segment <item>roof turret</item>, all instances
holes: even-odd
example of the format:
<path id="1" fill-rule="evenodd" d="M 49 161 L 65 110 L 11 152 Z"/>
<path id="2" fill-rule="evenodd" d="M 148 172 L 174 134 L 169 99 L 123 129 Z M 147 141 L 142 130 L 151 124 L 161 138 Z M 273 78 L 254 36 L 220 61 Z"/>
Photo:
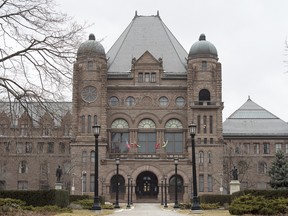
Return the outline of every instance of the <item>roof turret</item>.
<path id="1" fill-rule="evenodd" d="M 208 41 L 206 41 L 206 37 L 205 34 L 201 34 L 198 41 L 192 45 L 190 49 L 189 56 L 191 58 L 206 57 L 210 57 L 218 59 L 218 55 L 216 47 L 210 42 Z"/>
<path id="2" fill-rule="evenodd" d="M 94 33 L 89 35 L 89 40 L 86 41 L 82 43 L 78 49 L 77 53 L 77 57 L 84 56 L 104 55 L 105 55 L 105 51 L 104 48 L 100 42 L 96 41 Z"/>

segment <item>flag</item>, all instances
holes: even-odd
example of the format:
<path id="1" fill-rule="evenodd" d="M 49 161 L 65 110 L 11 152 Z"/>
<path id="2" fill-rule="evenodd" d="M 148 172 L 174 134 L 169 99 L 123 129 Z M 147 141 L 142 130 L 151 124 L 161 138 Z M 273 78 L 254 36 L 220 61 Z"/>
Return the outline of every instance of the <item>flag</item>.
<path id="1" fill-rule="evenodd" d="M 157 150 L 160 146 L 160 144 L 158 143 L 156 143 L 155 147 Z"/>
<path id="2" fill-rule="evenodd" d="M 165 148 L 167 146 L 168 142 L 168 140 L 165 141 L 167 142 L 163 141 L 163 143 L 162 147 Z"/>
<path id="3" fill-rule="evenodd" d="M 128 140 L 126 140 L 126 145 L 129 150 L 131 146 L 130 145 L 128 142 Z"/>

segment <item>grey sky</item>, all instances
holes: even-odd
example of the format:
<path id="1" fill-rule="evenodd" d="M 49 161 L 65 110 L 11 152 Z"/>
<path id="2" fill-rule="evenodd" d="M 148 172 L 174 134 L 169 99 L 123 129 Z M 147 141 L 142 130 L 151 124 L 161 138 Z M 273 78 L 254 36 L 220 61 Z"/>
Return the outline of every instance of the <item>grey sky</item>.
<path id="1" fill-rule="evenodd" d="M 158 9 L 163 21 L 188 53 L 193 43 L 197 41 L 201 33 L 205 33 L 206 39 L 215 45 L 218 52 L 219 60 L 222 64 L 223 94 L 224 107 L 223 114 L 223 121 L 227 118 L 247 100 L 249 95 L 252 100 L 288 123 L 288 72 L 288 65 L 283 62 L 288 59 L 285 49 L 285 41 L 288 36 L 288 0 L 273 1 L 269 0 L 182 0 L 175 1 L 159 0 L 147 0 L 143 1 L 135 0 L 111 0 L 107 1 L 91 0 L 72 1 L 68 0 L 55 0 L 63 12 L 74 17 L 76 21 L 81 23 L 86 22 L 95 24 L 87 30 L 87 40 L 89 33 L 95 33 L 96 40 L 105 39 L 101 42 L 107 52 L 134 17 L 134 12 L 138 10 L 138 15 L 156 15 Z"/>

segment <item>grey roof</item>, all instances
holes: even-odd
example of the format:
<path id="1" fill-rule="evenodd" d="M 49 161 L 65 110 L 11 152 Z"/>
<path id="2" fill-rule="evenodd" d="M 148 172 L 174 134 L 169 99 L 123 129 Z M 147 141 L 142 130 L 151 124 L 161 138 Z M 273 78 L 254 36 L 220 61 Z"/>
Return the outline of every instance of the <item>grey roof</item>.
<path id="1" fill-rule="evenodd" d="M 223 133 L 224 137 L 227 136 L 288 136 L 288 124 L 260 106 L 258 105 L 249 98 L 246 102 L 227 119 L 223 122 Z"/>
<path id="2" fill-rule="evenodd" d="M 188 54 L 170 31 L 162 21 L 159 15 L 153 16 L 138 16 L 137 13 L 132 21 L 110 49 L 106 55 L 108 60 L 108 72 L 126 72 L 130 71 L 132 58 L 138 59 L 145 51 L 149 51 L 156 59 L 161 58 L 163 59 L 163 67 L 166 72 L 185 73 L 187 72 L 186 67 Z"/>
<path id="3" fill-rule="evenodd" d="M 189 57 L 195 56 L 196 57 L 200 56 L 198 55 L 203 55 L 205 58 L 208 54 L 210 58 L 211 57 L 217 58 L 218 56 L 217 50 L 216 48 L 211 42 L 207 41 L 206 42 L 206 38 L 205 34 L 201 34 L 198 41 L 191 46 L 189 53 Z"/>
<path id="4" fill-rule="evenodd" d="M 55 126 L 57 126 L 61 125 L 61 118 L 63 118 L 68 112 L 72 113 L 72 102 L 44 102 L 40 103 L 36 102 L 28 102 L 24 104 L 24 105 L 26 109 L 23 108 L 19 102 L 6 102 L 0 101 L 0 113 L 4 112 L 12 121 L 12 125 L 18 125 L 18 120 L 25 111 L 27 111 L 29 115 L 33 120 L 33 124 L 38 125 L 38 123 L 40 119 L 45 113 L 49 113 L 52 118 L 53 118 Z M 1 118 L 0 121 L 1 123 Z"/>
<path id="5" fill-rule="evenodd" d="M 77 57 L 95 55 L 99 54 L 100 55 L 105 55 L 105 51 L 104 48 L 100 42 L 96 41 L 95 36 L 94 34 L 90 34 L 89 37 L 89 39 L 81 44 L 78 49 L 77 53 Z"/>

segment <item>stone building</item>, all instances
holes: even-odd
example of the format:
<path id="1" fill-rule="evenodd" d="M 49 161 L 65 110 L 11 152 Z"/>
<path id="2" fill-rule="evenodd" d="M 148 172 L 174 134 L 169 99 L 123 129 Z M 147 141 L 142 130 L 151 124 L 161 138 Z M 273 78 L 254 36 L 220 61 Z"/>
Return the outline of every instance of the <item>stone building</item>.
<path id="1" fill-rule="evenodd" d="M 107 201 L 115 201 L 116 179 L 116 158 L 120 158 L 119 171 L 119 197 L 121 202 L 127 198 L 128 177 L 131 181 L 133 188 L 132 194 L 134 201 L 160 201 L 162 186 L 166 180 L 168 187 L 168 200 L 174 201 L 175 179 L 175 168 L 174 159 L 178 157 L 177 173 L 178 197 L 179 201 L 188 201 L 193 193 L 192 188 L 192 146 L 188 127 L 193 121 L 197 126 L 195 139 L 196 145 L 196 159 L 198 187 L 199 194 L 220 194 L 229 192 L 230 170 L 233 165 L 237 166 L 243 187 L 263 188 L 264 183 L 269 182 L 266 172 L 274 155 L 274 146 L 284 145 L 288 154 L 288 125 L 250 100 L 225 121 L 223 128 L 222 113 L 224 105 L 222 99 L 222 72 L 216 47 L 206 39 L 205 35 L 201 34 L 198 41 L 193 43 L 188 54 L 160 18 L 159 14 L 152 16 L 141 16 L 136 13 L 134 18 L 107 53 L 103 47 L 95 38 L 94 34 L 89 34 L 89 39 L 80 45 L 73 69 L 73 93 L 72 102 L 49 104 L 53 112 L 37 111 L 35 103 L 30 113 L 19 109 L 15 116 L 9 112 L 5 103 L 1 104 L 0 132 L 1 154 L 0 184 L 2 189 L 38 189 L 53 188 L 56 180 L 55 171 L 59 164 L 63 169 L 63 179 L 64 189 L 70 190 L 74 194 L 93 194 L 95 179 L 95 158 L 99 159 L 99 194 L 104 195 Z M 98 142 L 98 154 L 95 156 L 95 138 L 91 127 L 97 123 L 101 126 Z M 255 144 L 258 144 L 259 154 L 251 154 Z M 260 152 L 269 142 L 269 154 Z M 260 133 L 253 133 L 255 122 Z M 259 171 L 259 178 L 255 179 L 255 169 Z M 272 133 L 265 125 L 269 121 Z M 243 156 L 247 146 L 251 151 Z M 247 122 L 251 123 L 251 128 L 247 127 Z M 54 117 L 49 113 L 58 113 Z M 260 160 L 256 163 L 255 156 Z M 254 179 L 253 185 L 249 179 Z M 267 165 L 262 166 L 261 161 Z"/>

